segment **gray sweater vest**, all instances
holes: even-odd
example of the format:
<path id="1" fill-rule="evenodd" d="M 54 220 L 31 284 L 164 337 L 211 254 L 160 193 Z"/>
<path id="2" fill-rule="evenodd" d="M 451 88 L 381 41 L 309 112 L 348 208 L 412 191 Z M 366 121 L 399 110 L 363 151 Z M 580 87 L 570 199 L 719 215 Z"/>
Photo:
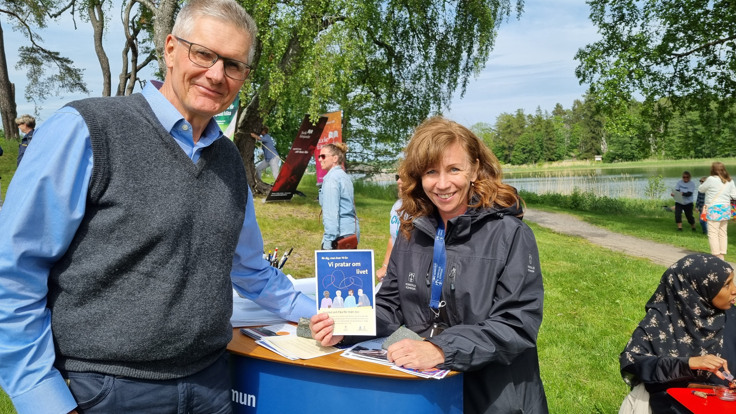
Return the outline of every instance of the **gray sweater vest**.
<path id="1" fill-rule="evenodd" d="M 87 194 L 86 212 L 68 249 L 50 271 L 48 305 L 51 310 L 58 369 L 72 371 L 88 371 L 145 379 L 170 379 L 192 374 L 208 366 L 222 354 L 231 337 L 232 290 L 230 276 L 234 253 L 242 226 L 247 198 L 247 182 L 243 163 L 235 146 L 229 139 L 219 139 L 205 150 L 195 165 L 157 120 L 146 100 L 139 93 L 128 97 L 94 98 L 71 103 L 81 114 L 89 128 L 93 154 L 93 170 Z"/>

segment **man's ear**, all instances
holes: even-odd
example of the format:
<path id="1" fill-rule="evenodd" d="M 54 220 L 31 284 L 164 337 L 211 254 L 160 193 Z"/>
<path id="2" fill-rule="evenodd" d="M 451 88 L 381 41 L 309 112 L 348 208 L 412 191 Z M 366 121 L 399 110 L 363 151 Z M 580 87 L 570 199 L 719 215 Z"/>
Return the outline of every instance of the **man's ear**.
<path id="1" fill-rule="evenodd" d="M 166 39 L 164 45 L 164 57 L 167 68 L 173 67 L 174 58 L 175 52 L 175 47 L 179 41 L 171 34 L 169 34 Z"/>

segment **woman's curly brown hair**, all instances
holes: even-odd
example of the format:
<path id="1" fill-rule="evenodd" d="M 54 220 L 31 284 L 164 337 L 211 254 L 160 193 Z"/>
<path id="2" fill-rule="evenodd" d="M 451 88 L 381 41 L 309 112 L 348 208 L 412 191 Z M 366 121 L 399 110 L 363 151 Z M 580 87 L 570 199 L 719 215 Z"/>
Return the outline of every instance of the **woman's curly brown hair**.
<path id="1" fill-rule="evenodd" d="M 429 118 L 417 127 L 404 152 L 405 157 L 399 168 L 402 193 L 402 206 L 398 212 L 401 218 L 400 231 L 408 240 L 413 226 L 413 220 L 419 217 L 433 214 L 436 208 L 424 191 L 422 185 L 422 177 L 428 169 L 440 163 L 448 147 L 458 142 L 467 153 L 470 163 L 477 172 L 477 179 L 472 183 L 469 198 L 474 201 L 469 207 L 508 207 L 523 202 L 514 188 L 502 182 L 502 170 L 498 159 L 472 131 L 453 121 L 438 116 Z"/>

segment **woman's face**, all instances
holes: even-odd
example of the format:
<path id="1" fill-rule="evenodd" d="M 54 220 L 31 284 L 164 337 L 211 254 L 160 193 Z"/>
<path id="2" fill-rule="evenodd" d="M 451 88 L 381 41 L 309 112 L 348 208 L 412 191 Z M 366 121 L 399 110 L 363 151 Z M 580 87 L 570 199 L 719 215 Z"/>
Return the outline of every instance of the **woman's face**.
<path id="1" fill-rule="evenodd" d="M 439 164 L 430 166 L 422 175 L 422 186 L 425 193 L 438 210 L 441 218 L 446 222 L 450 219 L 463 214 L 467 210 L 471 181 L 476 181 L 477 175 L 464 148 L 457 142 L 450 146 L 444 151 L 444 155 Z"/>
<path id="2" fill-rule="evenodd" d="M 329 170 L 336 165 L 337 161 L 337 155 L 332 154 L 329 149 L 325 148 L 321 148 L 319 157 L 320 167 L 324 170 Z"/>
<path id="3" fill-rule="evenodd" d="M 734 273 L 731 273 L 727 280 L 725 284 L 716 296 L 713 298 L 712 303 L 714 307 L 723 310 L 728 310 L 732 306 L 733 306 L 736 299 L 736 285 L 734 282 Z"/>

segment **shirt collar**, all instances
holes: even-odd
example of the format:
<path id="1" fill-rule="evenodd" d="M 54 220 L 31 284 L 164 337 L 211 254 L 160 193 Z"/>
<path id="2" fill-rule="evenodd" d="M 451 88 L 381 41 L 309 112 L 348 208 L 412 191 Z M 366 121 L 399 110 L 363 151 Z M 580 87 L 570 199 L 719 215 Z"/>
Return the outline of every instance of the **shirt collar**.
<path id="1" fill-rule="evenodd" d="M 190 158 L 195 162 L 198 161 L 201 150 L 212 144 L 216 140 L 224 136 L 218 124 L 213 118 L 209 121 L 197 143 L 193 142 L 192 128 L 191 124 L 187 121 L 184 118 L 169 100 L 162 95 L 159 90 L 163 83 L 155 80 L 151 80 L 146 84 L 141 93 L 149 104 L 158 120 Z"/>

